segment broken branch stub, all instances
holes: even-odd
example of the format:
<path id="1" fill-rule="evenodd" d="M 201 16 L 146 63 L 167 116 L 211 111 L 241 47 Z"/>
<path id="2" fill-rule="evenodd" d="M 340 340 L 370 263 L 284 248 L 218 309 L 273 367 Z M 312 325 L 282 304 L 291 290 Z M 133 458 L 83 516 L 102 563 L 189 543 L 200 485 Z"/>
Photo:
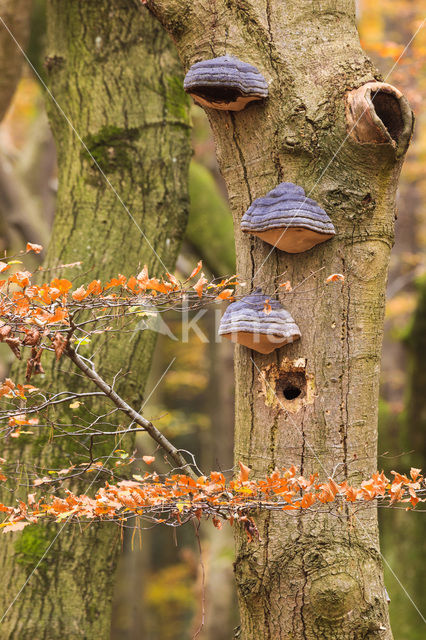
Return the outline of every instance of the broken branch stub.
<path id="1" fill-rule="evenodd" d="M 193 97 L 194 101 L 202 106 L 220 110 L 235 111 L 243 110 L 248 103 L 265 99 L 268 95 L 268 84 L 257 68 L 236 58 L 227 55 L 221 57 L 197 62 L 190 68 L 184 79 L 184 90 Z"/>
<path id="2" fill-rule="evenodd" d="M 348 134 L 360 144 L 391 144 L 396 151 L 397 156 L 403 155 L 408 147 L 412 135 L 414 123 L 414 116 L 408 101 L 402 93 L 390 84 L 377 82 L 369 82 L 347 93 L 347 104 L 346 115 Z"/>

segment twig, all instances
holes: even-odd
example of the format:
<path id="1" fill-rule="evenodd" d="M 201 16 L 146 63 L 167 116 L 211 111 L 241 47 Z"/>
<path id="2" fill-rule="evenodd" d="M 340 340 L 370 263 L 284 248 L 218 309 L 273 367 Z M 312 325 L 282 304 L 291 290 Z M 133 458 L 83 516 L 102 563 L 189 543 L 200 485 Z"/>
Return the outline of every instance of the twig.
<path id="1" fill-rule="evenodd" d="M 113 403 L 134 422 L 138 424 L 145 429 L 148 434 L 154 439 L 177 464 L 182 469 L 193 479 L 198 479 L 196 475 L 189 464 L 176 447 L 148 420 L 130 406 L 113 389 L 94 369 L 89 367 L 75 351 L 72 347 L 68 346 L 64 352 L 76 366 L 91 380 L 92 380 Z"/>

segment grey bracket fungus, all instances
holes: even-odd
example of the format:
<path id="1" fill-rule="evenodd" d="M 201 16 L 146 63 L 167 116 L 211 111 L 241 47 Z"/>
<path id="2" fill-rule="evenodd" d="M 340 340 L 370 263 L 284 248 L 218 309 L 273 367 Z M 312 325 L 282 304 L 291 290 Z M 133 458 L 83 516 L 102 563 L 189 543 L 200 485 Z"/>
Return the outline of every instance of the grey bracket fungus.
<path id="1" fill-rule="evenodd" d="M 257 68 L 232 56 L 224 56 L 195 63 L 189 70 L 184 79 L 184 90 L 193 97 L 194 101 L 202 106 L 220 110 L 235 111 L 242 111 L 248 103 L 265 99 L 268 95 L 268 84 Z"/>
<path id="2" fill-rule="evenodd" d="M 335 236 L 335 229 L 327 213 L 313 200 L 305 196 L 305 192 L 303 188 L 292 183 L 285 182 L 280 184 L 264 196 L 256 199 L 242 217 L 241 226 L 242 231 L 252 234 L 283 251 L 290 253 L 298 253 L 306 251 L 319 244 Z"/>
<path id="3" fill-rule="evenodd" d="M 228 306 L 221 320 L 218 334 L 263 354 L 267 354 L 287 344 L 292 343 L 301 337 L 300 330 L 289 312 L 283 308 L 279 301 L 272 299 L 264 294 L 259 289 L 232 304 Z"/>

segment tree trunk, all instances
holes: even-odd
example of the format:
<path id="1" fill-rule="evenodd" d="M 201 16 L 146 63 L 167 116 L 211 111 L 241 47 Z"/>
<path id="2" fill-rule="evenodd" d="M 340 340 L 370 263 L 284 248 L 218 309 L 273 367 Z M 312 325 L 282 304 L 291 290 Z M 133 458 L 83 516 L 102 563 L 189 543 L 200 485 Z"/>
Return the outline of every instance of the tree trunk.
<path id="1" fill-rule="evenodd" d="M 361 131 L 364 120 L 349 122 L 348 91 L 361 87 L 358 95 L 364 96 L 366 82 L 381 80 L 361 49 L 355 23 L 354 0 L 265 0 L 220 0 L 210 5 L 179 0 L 151 0 L 147 4 L 173 35 L 186 70 L 196 61 L 229 54 L 256 66 L 269 83 L 269 99 L 264 103 L 253 103 L 240 113 L 207 109 L 216 142 L 219 163 L 227 185 L 235 225 L 237 271 L 250 288 L 261 286 L 266 294 L 273 294 L 280 273 L 295 286 L 311 275 L 310 279 L 291 294 L 280 293 L 280 299 L 301 328 L 302 340 L 266 357 L 237 345 L 235 355 L 236 383 L 236 433 L 235 458 L 250 466 L 257 477 L 294 462 L 305 475 L 317 470 L 321 475 L 359 482 L 376 470 L 378 384 L 386 276 L 393 235 L 397 178 L 412 129 L 412 113 L 396 92 L 383 93 L 384 109 L 371 107 L 364 139 Z M 329 639 L 392 638 L 383 583 L 375 507 L 370 507 L 349 518 L 349 510 L 302 514 L 291 517 L 281 512 L 257 515 L 261 541 L 248 543 L 244 531 L 236 532 L 237 553 L 235 569 L 241 612 L 241 639 Z M 285 180 L 298 184 L 329 213 L 337 231 L 336 238 L 302 254 L 286 254 L 240 232 L 240 218 L 251 202 Z M 300 398 L 287 401 L 282 391 L 289 376 L 296 371 L 300 382 Z M 346 275 L 344 284 L 325 284 L 326 277 L 334 271 Z M 277 395 L 262 393 L 261 373 Z M 375 121 L 385 134 L 377 143 Z"/>
<path id="2" fill-rule="evenodd" d="M 2 120 L 9 106 L 20 78 L 24 58 L 16 44 L 15 39 L 24 50 L 28 41 L 32 0 L 0 0 L 0 16 L 2 20 L 0 24 L 0 121 Z"/>
<path id="3" fill-rule="evenodd" d="M 426 280 L 424 276 L 418 280 L 418 289 L 419 299 L 408 341 L 410 360 L 410 368 L 408 382 L 408 390 L 406 408 L 407 415 L 406 424 L 408 431 L 405 442 L 401 446 L 412 448 L 414 452 L 410 457 L 410 464 L 414 466 L 423 465 L 426 457 L 426 445 L 424 436 L 426 423 L 426 401 L 425 394 L 426 374 L 424 364 L 424 357 L 426 346 Z"/>
<path id="4" fill-rule="evenodd" d="M 408 368 L 405 411 L 398 425 L 398 449 L 394 446 L 394 450 L 407 452 L 400 461 L 407 472 L 410 467 L 425 468 L 426 462 L 426 445 L 425 438 L 426 416 L 426 401 L 425 394 L 426 376 L 423 356 L 426 352 L 426 279 L 423 275 L 417 282 L 418 294 L 418 301 L 411 328 L 407 341 L 409 366 Z M 383 521 L 389 525 L 388 535 L 383 535 L 385 548 L 389 550 L 395 572 L 421 612 L 426 611 L 426 596 L 421 568 L 426 552 L 426 540 L 421 512 L 413 514 L 407 521 L 404 511 L 393 510 L 384 514 L 388 517 Z M 393 576 L 389 576 L 390 591 L 392 599 L 391 614 L 398 624 L 402 637 L 418 640 L 424 635 L 421 619 L 415 611 L 408 605 L 406 596 L 398 585 L 393 585 Z M 403 545 L 395 545 L 395 540 L 400 540 L 402 535 Z"/>
<path id="5" fill-rule="evenodd" d="M 146 262 L 152 275 L 172 271 L 185 229 L 188 205 L 189 121 L 187 100 L 182 89 L 182 74 L 170 39 L 144 8 L 127 0 L 50 0 L 48 4 L 48 82 L 60 109 L 47 97 L 50 119 L 58 149 L 59 177 L 58 207 L 47 259 L 49 267 L 83 260 L 82 268 L 67 268 L 58 273 L 78 284 L 97 278 L 106 279 L 120 272 L 130 276 Z M 10 640 L 80 638 L 97 640 L 109 637 L 111 603 L 117 558 L 121 548 L 120 528 L 104 523 L 83 528 L 76 526 L 27 527 L 23 533 L 2 539 L 2 575 L 1 612 L 5 611 L 28 576 L 30 580 L 3 620 L 2 635 Z M 91 343 L 84 355 L 97 352 L 98 367 L 109 380 L 121 369 L 128 374 L 121 379 L 120 390 L 139 409 L 155 343 L 155 333 L 139 331 L 134 338 L 128 331 L 107 341 Z M 27 447 L 18 453 L 11 447 L 6 456 L 10 461 L 19 457 L 30 472 L 36 463 L 58 469 L 83 460 L 85 440 L 62 438 L 49 443 L 46 436 L 18 443 Z M 67 371 L 63 360 L 59 367 L 45 363 L 48 389 L 82 389 L 82 378 Z M 72 487 L 78 491 L 94 490 L 106 477 L 91 475 Z M 114 436 L 95 446 L 96 455 L 108 457 L 119 444 Z M 55 418 L 68 423 L 88 416 L 65 409 Z"/>

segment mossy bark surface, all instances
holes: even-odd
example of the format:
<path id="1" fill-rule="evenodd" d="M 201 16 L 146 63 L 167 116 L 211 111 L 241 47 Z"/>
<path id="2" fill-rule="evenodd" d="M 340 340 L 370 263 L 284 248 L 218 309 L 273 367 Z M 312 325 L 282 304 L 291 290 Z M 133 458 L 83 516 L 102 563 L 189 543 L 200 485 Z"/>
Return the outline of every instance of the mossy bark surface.
<path id="1" fill-rule="evenodd" d="M 58 149 L 59 185 L 57 212 L 46 264 L 50 267 L 82 261 L 82 266 L 65 268 L 53 273 L 70 279 L 76 286 L 97 278 L 104 280 L 123 272 L 127 277 L 137 273 L 146 262 L 152 276 L 173 270 L 184 233 L 188 208 L 188 169 L 190 155 L 188 101 L 182 89 L 182 71 L 169 36 L 139 3 L 122 0 L 48 0 L 48 47 L 46 61 L 48 84 L 59 107 L 46 95 L 50 121 Z M 105 639 L 109 637 L 111 606 L 117 558 L 121 548 L 120 528 L 103 523 L 83 526 L 57 524 L 46 528 L 29 526 L 21 533 L 3 536 L 1 548 L 2 583 L 0 615 L 7 609 L 28 577 L 27 584 L 3 620 L 0 635 L 10 640 Z M 126 372 L 117 385 L 122 395 L 138 409 L 141 405 L 155 341 L 153 331 L 124 331 L 92 341 L 82 352 L 86 357 L 94 353 L 98 369 L 110 383 L 118 371 Z M 24 479 L 36 465 L 57 469 L 87 460 L 88 441 L 63 438 L 47 443 L 47 437 L 28 437 L 6 452 L 8 460 L 20 458 Z M 46 379 L 31 382 L 52 389 L 90 390 L 90 382 L 83 379 L 63 359 L 58 364 L 45 360 Z M 113 436 L 94 443 L 94 455 L 105 461 L 115 447 L 124 448 Z M 93 492 L 107 476 L 89 474 L 71 487 L 76 491 Z M 67 408 L 50 417 L 71 424 L 89 416 L 84 407 L 76 413 Z M 128 423 L 114 415 L 108 427 L 114 430 Z M 1 497 L 9 504 L 13 497 L 9 494 Z M 99 404 L 88 408 L 98 412 Z"/>
<path id="2" fill-rule="evenodd" d="M 207 109 L 234 218 L 238 273 L 250 288 L 262 287 L 265 294 L 273 294 L 277 284 L 289 279 L 295 289 L 291 294 L 280 293 L 279 298 L 298 323 L 303 337 L 296 343 L 265 357 L 238 345 L 235 351 L 236 389 L 236 430 L 235 459 L 251 467 L 258 478 L 275 469 L 295 464 L 305 476 L 318 471 L 322 480 L 332 476 L 358 483 L 376 470 L 378 384 L 387 267 L 394 234 L 395 194 L 401 162 L 413 124 L 409 108 L 396 109 L 404 135 L 392 137 L 395 124 L 371 108 L 369 115 L 383 135 L 381 142 L 371 131 L 371 142 L 356 140 L 348 129 L 348 92 L 381 79 L 359 45 L 353 0 L 218 0 L 210 5 L 179 0 L 150 0 L 147 5 L 173 35 L 186 71 L 197 61 L 230 54 L 256 66 L 269 83 L 269 98 L 264 103 L 253 103 L 240 113 Z M 326 640 L 391 639 L 378 538 L 376 508 L 372 505 L 351 517 L 349 510 L 326 509 L 314 514 L 261 513 L 255 518 L 262 539 L 248 544 L 245 532 L 237 530 L 235 571 L 240 601 L 241 627 L 238 637 L 248 640 Z M 297 183 L 329 213 L 337 232 L 336 238 L 301 254 L 289 255 L 240 232 L 240 219 L 250 204 L 284 180 Z M 301 378 L 301 397 L 287 400 L 283 393 L 288 375 L 296 372 Z M 345 282 L 325 284 L 328 274 L 343 273 Z"/>

